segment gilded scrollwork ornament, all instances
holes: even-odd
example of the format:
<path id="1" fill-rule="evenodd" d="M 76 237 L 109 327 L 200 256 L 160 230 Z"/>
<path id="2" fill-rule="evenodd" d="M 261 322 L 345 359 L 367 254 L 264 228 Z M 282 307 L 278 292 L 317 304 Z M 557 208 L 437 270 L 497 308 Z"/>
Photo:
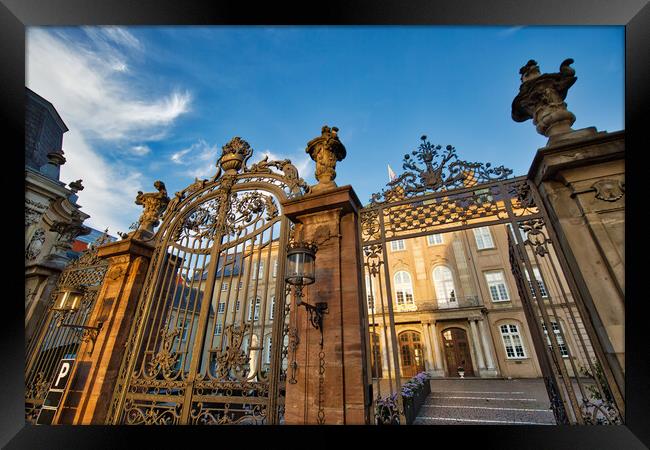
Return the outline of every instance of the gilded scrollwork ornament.
<path id="1" fill-rule="evenodd" d="M 148 377 L 153 378 L 162 372 L 162 376 L 166 379 L 171 379 L 180 355 L 173 350 L 173 344 L 176 337 L 179 336 L 181 330 L 178 327 L 170 331 L 164 329 L 160 332 L 162 339 L 162 347 L 159 351 L 148 364 Z"/>
<path id="2" fill-rule="evenodd" d="M 465 187 L 471 187 L 480 183 L 505 179 L 512 174 L 512 170 L 502 166 L 492 167 L 491 163 L 470 162 L 459 160 L 454 147 L 448 144 L 443 150 L 442 145 L 434 145 L 427 140 L 427 136 L 421 136 L 422 142 L 417 149 L 403 157 L 403 173 L 387 184 L 388 188 L 371 196 L 370 204 L 374 204 L 399 200 L 428 192 L 433 192 Z"/>

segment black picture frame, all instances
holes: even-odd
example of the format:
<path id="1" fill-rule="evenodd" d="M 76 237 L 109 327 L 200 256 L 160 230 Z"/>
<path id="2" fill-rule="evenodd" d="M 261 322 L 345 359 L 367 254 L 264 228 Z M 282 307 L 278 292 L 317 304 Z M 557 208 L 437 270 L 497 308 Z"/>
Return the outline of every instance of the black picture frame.
<path id="1" fill-rule="evenodd" d="M 269 2 L 253 5 L 248 2 L 183 0 L 143 0 L 138 3 L 126 0 L 2 0 L 0 6 L 0 46 L 2 53 L 0 88 L 2 92 L 2 121 L 5 126 L 3 161 L 3 194 L 8 205 L 3 215 L 5 257 L 2 333 L 0 352 L 2 356 L 2 381 L 0 385 L 0 444 L 9 448 L 115 448 L 135 446 L 136 438 L 146 438 L 148 447 L 187 446 L 187 442 L 199 438 L 226 446 L 225 436 L 238 446 L 259 441 L 271 447 L 342 445 L 346 442 L 362 445 L 395 445 L 500 448 L 581 449 L 635 449 L 650 446 L 649 406 L 650 391 L 647 317 L 642 310 L 646 300 L 641 294 L 646 237 L 641 231 L 644 220 L 641 202 L 644 164 L 640 160 L 648 150 L 647 139 L 649 62 L 650 10 L 647 0 L 552 0 L 484 1 L 370 0 L 352 2 L 334 1 L 320 3 L 280 4 Z M 191 427 L 35 427 L 24 424 L 24 310 L 21 305 L 23 289 L 20 261 L 24 252 L 18 230 L 22 230 L 24 142 L 25 27 L 51 25 L 110 25 L 196 24 L 341 25 L 624 25 L 626 29 L 626 56 L 625 123 L 627 152 L 626 201 L 628 207 L 626 219 L 627 287 L 629 300 L 626 305 L 626 424 L 622 426 L 585 427 L 493 426 L 378 427 L 315 427 L 275 427 L 202 429 Z M 360 435 L 361 441 L 351 441 L 352 434 Z"/>

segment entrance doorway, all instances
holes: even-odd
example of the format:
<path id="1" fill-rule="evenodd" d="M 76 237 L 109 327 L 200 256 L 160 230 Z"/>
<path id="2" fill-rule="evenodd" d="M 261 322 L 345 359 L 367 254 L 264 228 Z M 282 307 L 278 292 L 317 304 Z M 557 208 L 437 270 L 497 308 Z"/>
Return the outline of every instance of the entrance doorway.
<path id="1" fill-rule="evenodd" d="M 472 377 L 474 374 L 471 356 L 466 331 L 460 328 L 450 328 L 442 331 L 445 352 L 445 356 L 447 363 L 447 377 L 459 377 L 459 368 L 464 368 L 464 376 Z"/>
<path id="2" fill-rule="evenodd" d="M 424 371 L 424 357 L 419 333 L 414 331 L 406 331 L 399 334 L 402 376 L 405 378 L 413 377 L 420 372 Z"/>

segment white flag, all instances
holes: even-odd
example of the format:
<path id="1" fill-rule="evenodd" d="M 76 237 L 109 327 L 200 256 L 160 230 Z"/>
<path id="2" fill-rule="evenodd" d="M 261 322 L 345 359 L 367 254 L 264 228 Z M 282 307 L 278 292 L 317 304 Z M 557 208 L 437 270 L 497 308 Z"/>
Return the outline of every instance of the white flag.
<path id="1" fill-rule="evenodd" d="M 394 181 L 397 177 L 395 173 L 390 166 L 391 165 L 387 165 L 388 169 L 389 182 L 390 182 Z"/>

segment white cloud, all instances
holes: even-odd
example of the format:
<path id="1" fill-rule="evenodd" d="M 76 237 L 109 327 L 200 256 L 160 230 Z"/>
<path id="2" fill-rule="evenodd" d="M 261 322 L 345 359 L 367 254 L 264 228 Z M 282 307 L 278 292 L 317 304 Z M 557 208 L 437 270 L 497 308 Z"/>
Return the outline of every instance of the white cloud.
<path id="1" fill-rule="evenodd" d="M 72 40 L 67 33 L 39 28 L 29 28 L 27 35 L 27 52 L 26 85 L 52 103 L 70 130 L 65 134 L 63 147 L 67 161 L 61 168 L 61 181 L 66 182 L 82 178 L 85 189 L 78 194 L 82 210 L 91 216 L 85 224 L 102 230 L 108 226 L 111 234 L 116 235 L 117 231 L 128 231 L 129 226 L 138 219 L 143 209 L 133 203 L 138 190 L 153 191 L 153 187 L 142 183 L 143 176 L 136 168 L 113 162 L 94 147 L 96 140 L 104 141 L 102 148 L 111 148 L 118 154 L 128 148 L 130 155 L 144 157 L 152 150 L 140 142 L 157 140 L 165 136 L 171 124 L 190 108 L 191 98 L 190 93 L 178 90 L 156 97 L 143 95 L 129 78 L 138 75 L 130 73 L 129 62 L 136 56 L 141 60 L 144 47 L 138 39 L 126 30 L 118 27 L 84 28 L 90 40 L 85 43 L 81 40 Z"/>
<path id="2" fill-rule="evenodd" d="M 191 168 L 182 170 L 182 175 L 188 175 L 195 178 L 203 178 L 211 176 L 216 172 L 216 162 L 220 156 L 221 152 L 217 144 L 210 145 L 204 139 L 200 139 L 191 145 L 172 154 L 170 160 L 176 164 Z"/>
<path id="3" fill-rule="evenodd" d="M 94 228 L 102 230 L 108 227 L 111 235 L 115 236 L 118 231 L 128 231 L 129 226 L 138 219 L 142 211 L 141 207 L 135 205 L 134 200 L 138 190 L 153 191 L 153 186 L 142 186 L 142 176 L 138 171 L 128 168 L 110 165 L 102 158 L 88 145 L 81 132 L 72 129 L 65 134 L 65 156 L 67 161 L 61 168 L 61 180 L 65 182 L 82 178 L 84 189 L 78 193 L 79 198 L 77 202 L 82 206 L 81 210 L 91 216 L 85 223 Z"/>
<path id="4" fill-rule="evenodd" d="M 175 90 L 160 98 L 148 99 L 143 97 L 123 75 L 127 68 L 128 53 L 109 43 L 115 40 L 95 38 L 90 46 L 71 41 L 59 34 L 36 28 L 29 30 L 27 42 L 27 86 L 53 103 L 65 121 L 72 123 L 89 136 L 109 140 L 147 140 L 159 139 L 165 134 L 161 132 L 180 116 L 189 111 L 192 96 L 186 91 Z M 114 35 L 120 32 L 112 31 Z"/>
<path id="5" fill-rule="evenodd" d="M 136 145 L 131 147 L 131 153 L 134 155 L 139 156 L 143 156 L 149 154 L 151 151 L 150 147 L 146 145 Z"/>

